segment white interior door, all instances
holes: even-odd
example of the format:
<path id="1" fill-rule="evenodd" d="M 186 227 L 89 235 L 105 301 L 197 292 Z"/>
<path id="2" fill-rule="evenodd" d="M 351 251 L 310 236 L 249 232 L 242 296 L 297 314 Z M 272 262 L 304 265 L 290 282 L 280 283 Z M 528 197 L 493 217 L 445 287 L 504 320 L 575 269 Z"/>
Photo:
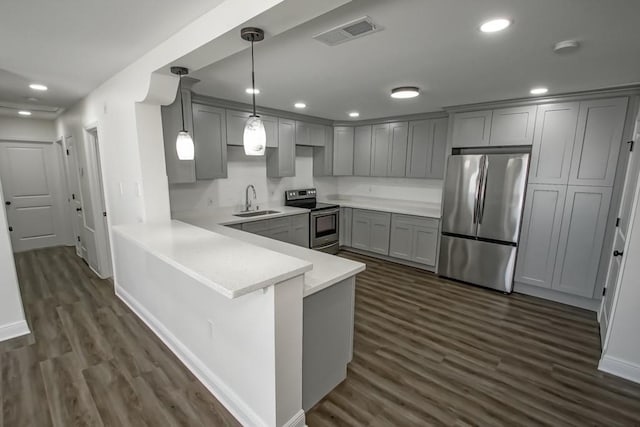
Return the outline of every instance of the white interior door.
<path id="1" fill-rule="evenodd" d="M 63 212 L 63 192 L 60 186 L 61 171 L 54 143 L 20 142 L 0 142 L 0 171 L 11 236 L 13 250 L 17 252 L 64 244 L 66 240 Z"/>
<path id="2" fill-rule="evenodd" d="M 615 235 L 613 249 L 610 258 L 608 271 L 605 286 L 605 294 L 602 301 L 600 317 L 601 343 L 605 346 L 608 331 L 609 321 L 611 319 L 616 293 L 622 259 L 624 255 L 624 249 L 628 233 L 629 225 L 629 219 L 640 172 L 640 156 L 638 150 L 640 150 L 640 116 L 636 122 L 633 139 L 634 149 L 630 153 L 628 161 L 623 191 L 618 216 L 618 225 L 615 230 Z"/>
<path id="3" fill-rule="evenodd" d="M 71 135 L 64 138 L 64 145 L 66 153 L 65 158 L 65 164 L 68 187 L 71 194 L 70 209 L 72 220 L 72 224 L 76 254 L 86 260 L 87 249 L 83 242 L 82 234 L 84 221 L 82 211 L 82 201 L 79 182 L 78 153 L 75 144 L 75 140 Z"/>

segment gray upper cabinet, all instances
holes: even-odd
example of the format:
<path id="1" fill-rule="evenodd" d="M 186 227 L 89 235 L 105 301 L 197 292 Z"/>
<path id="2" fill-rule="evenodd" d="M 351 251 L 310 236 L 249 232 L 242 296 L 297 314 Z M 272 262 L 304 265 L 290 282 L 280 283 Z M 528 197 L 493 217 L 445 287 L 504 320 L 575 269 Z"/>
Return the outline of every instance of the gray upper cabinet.
<path id="1" fill-rule="evenodd" d="M 539 105 L 536 118 L 529 177 L 529 183 L 548 184 L 568 184 L 569 174 L 578 118 L 579 102 Z"/>
<path id="2" fill-rule="evenodd" d="M 477 111 L 473 112 L 457 113 L 453 115 L 452 138 L 452 147 L 462 147 L 485 146 L 489 145 L 491 128 L 492 111 Z"/>
<path id="3" fill-rule="evenodd" d="M 406 176 L 416 178 L 425 178 L 442 179 L 444 176 L 444 165 L 446 158 L 447 132 L 448 120 L 444 118 L 442 119 L 436 119 L 415 121 L 409 122 L 408 146 L 406 164 Z"/>
<path id="4" fill-rule="evenodd" d="M 614 98 L 581 102 L 569 178 L 569 185 L 613 186 L 616 166 L 620 148 L 627 107 L 628 98 Z"/>
<path id="5" fill-rule="evenodd" d="M 333 169 L 333 174 L 336 176 L 348 176 L 353 175 L 354 153 L 354 129 L 351 127 L 334 127 L 334 137 L 333 150 L 334 154 Z"/>
<path id="6" fill-rule="evenodd" d="M 333 128 L 329 126 L 324 126 L 325 142 L 324 146 L 320 147 L 313 147 L 313 176 L 333 176 L 333 149 L 334 145 L 333 140 Z"/>
<path id="7" fill-rule="evenodd" d="M 387 176 L 394 177 L 402 177 L 406 176 L 407 147 L 408 143 L 408 122 L 389 123 L 390 143 L 387 169 L 388 167 Z"/>
<path id="8" fill-rule="evenodd" d="M 247 120 L 251 114 L 250 112 L 232 110 L 226 109 L 227 145 L 238 146 L 242 146 L 243 142 L 244 128 Z M 277 127 L 278 119 L 275 117 L 260 115 L 261 118 L 265 127 L 266 137 L 266 146 L 273 148 L 278 147 L 278 134 Z"/>
<path id="9" fill-rule="evenodd" d="M 295 176 L 295 121 L 286 119 L 278 118 L 278 148 L 269 148 L 266 153 L 267 161 L 267 177 L 288 177 Z"/>
<path id="10" fill-rule="evenodd" d="M 173 103 L 167 106 L 162 106 L 161 111 L 167 175 L 169 184 L 184 183 L 192 183 L 196 181 L 195 164 L 195 160 L 182 160 L 178 159 L 176 149 L 176 140 L 178 133 L 182 127 L 182 123 L 180 99 L 180 94 L 178 93 Z M 184 100 L 184 109 L 185 129 L 193 136 L 192 108 L 191 99 L 191 91 L 183 86 L 182 93 Z"/>
<path id="11" fill-rule="evenodd" d="M 296 121 L 296 145 L 311 146 L 316 146 L 320 147 L 325 145 L 325 127 L 319 124 Z"/>
<path id="12" fill-rule="evenodd" d="M 371 176 L 371 159 L 372 137 L 372 126 L 368 125 L 369 126 L 360 126 L 355 128 L 354 133 L 355 133 L 354 140 L 354 152 L 353 159 L 354 157 L 353 175 L 358 176 Z"/>
<path id="13" fill-rule="evenodd" d="M 556 265 L 553 278 L 553 289 L 589 298 L 593 296 L 603 242 L 612 188 L 604 187 L 568 186 L 560 234 L 560 240 Z"/>
<path id="14" fill-rule="evenodd" d="M 531 145 L 533 138 L 536 113 L 536 106 L 528 106 L 524 107 L 518 107 L 493 110 L 491 123 L 491 127 L 489 145 L 496 146 L 525 145 Z"/>
<path id="15" fill-rule="evenodd" d="M 387 176 L 388 170 L 389 151 L 391 140 L 390 130 L 388 124 L 372 125 L 372 143 L 371 166 L 371 175 L 381 177 Z"/>
<path id="16" fill-rule="evenodd" d="M 224 109 L 193 103 L 193 116 L 196 178 L 199 180 L 206 180 L 227 177 L 226 121 Z"/>
<path id="17" fill-rule="evenodd" d="M 560 231 L 566 194 L 566 185 L 559 185 L 529 184 L 527 190 L 520 241 L 518 252 L 515 279 L 518 282 L 550 289 L 552 284 Z"/>

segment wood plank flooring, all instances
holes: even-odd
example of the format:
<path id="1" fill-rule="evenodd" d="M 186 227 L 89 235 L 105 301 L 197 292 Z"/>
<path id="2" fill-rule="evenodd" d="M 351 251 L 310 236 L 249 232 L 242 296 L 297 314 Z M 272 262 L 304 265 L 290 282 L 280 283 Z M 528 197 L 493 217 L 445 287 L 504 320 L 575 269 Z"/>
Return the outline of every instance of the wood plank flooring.
<path id="1" fill-rule="evenodd" d="M 595 313 L 516 294 L 509 296 L 444 280 L 419 270 L 344 252 L 340 255 L 367 263 L 367 270 L 357 277 L 354 360 L 349 366 L 347 379 L 306 415 L 308 426 L 383 426 L 468 425 L 640 426 L 640 386 L 597 371 L 599 339 Z M 176 357 L 114 295 L 110 282 L 98 279 L 70 248 L 52 248 L 15 255 L 26 314 L 33 334 L 0 343 L 0 427 L 31 426 L 231 426 L 239 424 L 182 365 Z"/>
<path id="2" fill-rule="evenodd" d="M 16 263 L 25 312 L 33 334 L 0 343 L 0 427 L 141 426 L 235 426 L 240 425 L 232 416 L 130 310 L 115 297 L 111 282 L 99 279 L 75 254 L 73 248 L 52 248 L 16 254 Z"/>
<path id="3" fill-rule="evenodd" d="M 354 361 L 349 365 L 347 379 L 306 414 L 309 427 L 338 426 L 414 426 L 437 425 L 460 426 L 480 425 L 485 426 L 640 426 L 640 386 L 596 370 L 600 353 L 599 334 L 595 313 L 531 297 L 514 294 L 507 296 L 487 290 L 444 280 L 426 272 L 342 251 L 341 256 L 367 263 L 367 270 L 357 277 L 356 296 Z"/>

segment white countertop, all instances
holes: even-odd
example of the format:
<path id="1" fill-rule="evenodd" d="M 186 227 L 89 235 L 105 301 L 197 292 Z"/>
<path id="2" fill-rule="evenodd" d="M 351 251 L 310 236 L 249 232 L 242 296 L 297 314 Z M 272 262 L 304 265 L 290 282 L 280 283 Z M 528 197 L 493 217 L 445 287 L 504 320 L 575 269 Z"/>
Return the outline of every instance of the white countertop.
<path id="1" fill-rule="evenodd" d="M 305 261 L 313 265 L 313 269 L 304 273 L 304 297 L 308 296 L 365 270 L 365 264 L 283 242 L 223 226 L 217 221 L 225 215 L 192 215 L 181 215 L 180 219 L 194 225 L 237 240 L 281 254 Z M 281 216 L 285 216 L 285 211 L 290 215 L 300 214 L 300 209 L 289 210 L 279 207 L 273 209 L 282 211 Z M 266 219 L 278 217 L 274 215 L 267 215 L 258 218 Z"/>
<path id="2" fill-rule="evenodd" d="M 419 216 L 440 219 L 441 217 L 441 203 L 418 202 L 392 199 L 388 199 L 369 197 L 330 196 L 321 199 L 321 202 L 337 204 L 342 207 L 346 207 L 373 210 L 403 214 Z"/>
<path id="3" fill-rule="evenodd" d="M 298 214 L 305 214 L 309 212 L 309 209 L 298 208 L 272 204 L 260 204 L 260 211 L 273 210 L 279 212 L 274 214 L 264 215 L 252 217 L 238 217 L 233 214 L 241 213 L 239 208 L 218 208 L 198 211 L 180 212 L 173 213 L 173 218 L 190 223 L 190 219 L 197 219 L 206 218 L 209 224 L 228 225 L 244 223 L 293 215 Z"/>
<path id="4" fill-rule="evenodd" d="M 224 233 L 229 227 L 217 226 L 212 228 L 214 232 L 176 220 L 158 224 L 138 224 L 115 226 L 114 231 L 121 236 L 133 242 L 189 276 L 208 286 L 230 299 L 264 288 L 311 271 L 315 265 L 301 257 L 293 257 L 282 251 L 269 250 L 266 245 L 251 244 L 249 238 L 244 239 Z"/>

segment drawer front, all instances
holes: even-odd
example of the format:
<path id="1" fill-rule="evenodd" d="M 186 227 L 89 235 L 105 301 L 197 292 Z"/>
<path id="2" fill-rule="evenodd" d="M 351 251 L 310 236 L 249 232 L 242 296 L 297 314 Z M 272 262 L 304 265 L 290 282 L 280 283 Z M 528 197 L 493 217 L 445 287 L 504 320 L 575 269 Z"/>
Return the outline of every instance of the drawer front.
<path id="1" fill-rule="evenodd" d="M 264 232 L 268 230 L 270 226 L 269 224 L 269 220 L 259 220 L 257 221 L 248 222 L 242 224 L 242 230 L 250 233 L 259 234 Z"/>
<path id="2" fill-rule="evenodd" d="M 430 228 L 439 228 L 439 219 L 416 216 L 412 215 L 398 214 L 393 213 L 392 216 L 394 221 L 400 221 L 408 223 L 414 226 Z"/>

